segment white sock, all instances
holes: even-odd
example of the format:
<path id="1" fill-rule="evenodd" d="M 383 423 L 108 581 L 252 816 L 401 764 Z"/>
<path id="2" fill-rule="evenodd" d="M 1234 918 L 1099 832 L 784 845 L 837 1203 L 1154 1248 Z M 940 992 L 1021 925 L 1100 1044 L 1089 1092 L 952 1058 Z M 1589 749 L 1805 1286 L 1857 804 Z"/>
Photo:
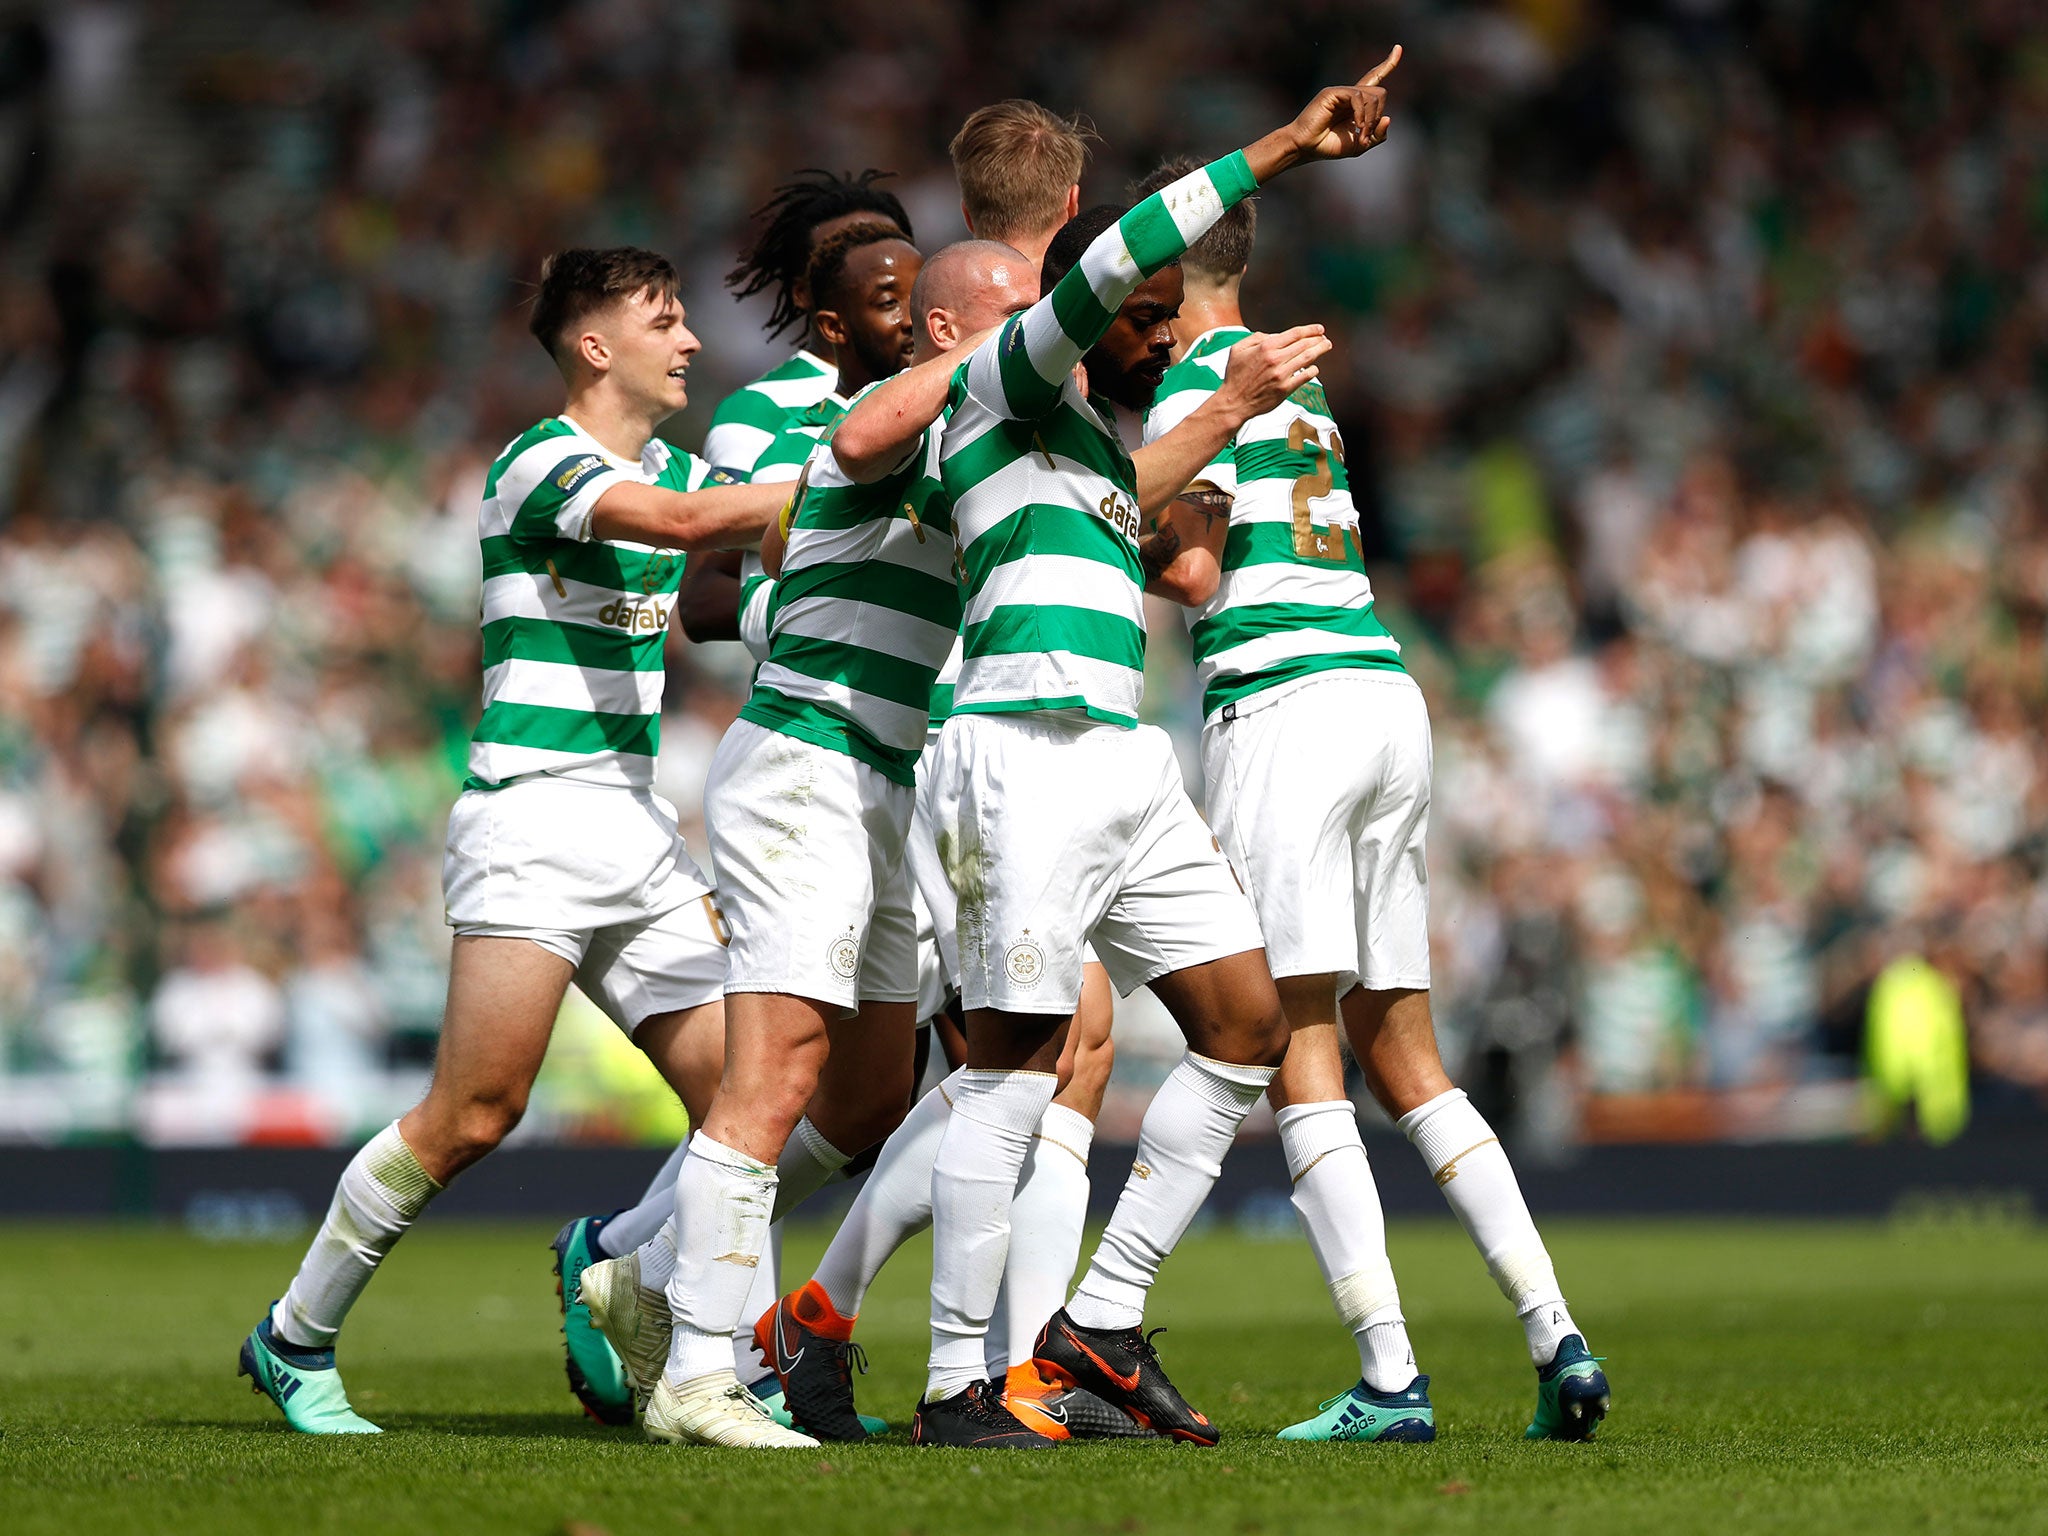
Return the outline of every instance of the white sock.
<path id="1" fill-rule="evenodd" d="M 932 1171 L 964 1069 L 950 1075 L 918 1100 L 897 1130 L 886 1140 L 875 1164 L 820 1261 L 813 1276 L 843 1318 L 855 1318 L 876 1275 L 901 1244 L 932 1223 Z"/>
<path id="2" fill-rule="evenodd" d="M 1451 1089 L 1403 1116 L 1397 1124 L 1421 1155 L 1523 1325 L 1532 1359 L 1539 1366 L 1548 1364 L 1563 1336 L 1580 1331 L 1572 1321 L 1550 1260 L 1499 1140 L 1462 1090 Z"/>
<path id="3" fill-rule="evenodd" d="M 769 1239 L 733 1338 L 735 1369 L 741 1382 L 755 1383 L 772 1374 L 772 1367 L 755 1348 L 752 1329 L 760 1316 L 775 1305 L 781 1294 L 779 1279 L 782 1267 L 783 1218 L 830 1180 L 851 1159 L 823 1136 L 807 1115 L 799 1120 L 778 1160 L 775 1211 Z"/>
<path id="4" fill-rule="evenodd" d="M 1417 1372 L 1386 1247 L 1384 1215 L 1351 1102 L 1340 1100 L 1291 1105 L 1278 1111 L 1276 1119 L 1293 1186 L 1292 1198 L 1341 1320 L 1355 1334 L 1364 1382 L 1378 1392 L 1398 1392 L 1407 1386 Z"/>
<path id="5" fill-rule="evenodd" d="M 1011 1236 L 1002 1285 L 985 1348 L 989 1377 L 999 1380 L 1009 1368 L 1031 1360 L 1039 1331 L 1066 1299 L 1078 1262 L 1089 1197 L 1087 1163 L 1095 1127 L 1085 1115 L 1055 1102 L 1047 1108 L 1032 1139 L 1011 1209 Z"/>
<path id="6" fill-rule="evenodd" d="M 1091 1264 L 1067 1310 L 1077 1323 L 1087 1328 L 1129 1328 L 1142 1322 L 1145 1299 L 1160 1265 L 1192 1222 L 1210 1192 L 1242 1120 L 1270 1084 L 1278 1068 L 1224 1063 L 1189 1051 L 1160 1088 L 1144 1116 L 1136 1160 Z"/>
<path id="7" fill-rule="evenodd" d="M 732 1357 L 736 1376 L 743 1384 L 754 1385 L 773 1375 L 773 1368 L 754 1346 L 752 1330 L 759 1317 L 779 1300 L 784 1228 L 781 1220 L 771 1222 L 768 1236 L 732 1338 Z"/>
<path id="8" fill-rule="evenodd" d="M 343 1171 L 327 1214 L 288 1290 L 272 1309 L 272 1329 L 284 1343 L 307 1349 L 330 1349 L 348 1312 L 384 1258 L 441 1187 L 426 1174 L 394 1123 L 381 1131 L 354 1155 Z"/>
<path id="9" fill-rule="evenodd" d="M 676 1203 L 676 1262 L 666 1290 L 674 1327 L 665 1375 L 673 1387 L 733 1367 L 733 1337 L 767 1245 L 777 1183 L 775 1168 L 712 1140 L 700 1131 L 694 1134 L 678 1175 Z"/>
<path id="10" fill-rule="evenodd" d="M 639 1248 L 653 1239 L 673 1212 L 676 1179 L 688 1144 L 687 1138 L 673 1150 L 636 1204 L 612 1217 L 599 1231 L 595 1246 L 604 1257 L 616 1257 Z"/>
<path id="11" fill-rule="evenodd" d="M 677 1222 L 672 1214 L 663 1224 L 655 1236 L 634 1251 L 639 1264 L 640 1285 L 646 1289 L 665 1292 L 676 1267 Z"/>
<path id="12" fill-rule="evenodd" d="M 1033 1133 L 1057 1090 L 1057 1076 L 1042 1072 L 963 1069 L 935 1162 L 931 1188 L 934 1234 L 931 1325 L 932 1347 L 926 1401 L 937 1401 L 986 1378 L 985 1339 L 1004 1271 L 1010 1236 L 1011 1206 Z"/>

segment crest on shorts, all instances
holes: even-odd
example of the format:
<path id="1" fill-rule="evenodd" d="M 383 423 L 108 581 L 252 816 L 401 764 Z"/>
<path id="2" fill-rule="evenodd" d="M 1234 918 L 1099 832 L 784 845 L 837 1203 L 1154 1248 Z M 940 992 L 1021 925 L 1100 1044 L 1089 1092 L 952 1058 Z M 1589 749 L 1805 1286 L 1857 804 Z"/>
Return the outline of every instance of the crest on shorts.
<path id="1" fill-rule="evenodd" d="M 1041 947 L 1027 935 L 1010 945 L 1005 953 L 1005 973 L 1013 984 L 1023 987 L 1033 987 L 1042 979 L 1045 969 L 1045 955 Z"/>
<path id="2" fill-rule="evenodd" d="M 846 933 L 833 941 L 827 954 L 832 970 L 843 979 L 851 980 L 856 976 L 859 964 L 859 944 L 853 932 L 850 928 Z"/>

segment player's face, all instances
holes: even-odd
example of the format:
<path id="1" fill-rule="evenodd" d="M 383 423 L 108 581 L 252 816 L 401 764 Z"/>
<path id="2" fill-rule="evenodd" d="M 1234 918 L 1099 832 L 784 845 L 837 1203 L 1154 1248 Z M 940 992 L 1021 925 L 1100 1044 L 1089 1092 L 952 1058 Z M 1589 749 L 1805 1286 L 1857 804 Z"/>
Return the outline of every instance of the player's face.
<path id="1" fill-rule="evenodd" d="M 685 323 L 685 310 L 678 299 L 649 291 L 621 301 L 605 319 L 605 338 L 611 348 L 611 377 L 635 400 L 672 414 L 687 406 L 687 367 L 702 345 Z"/>
<path id="2" fill-rule="evenodd" d="M 1182 271 L 1177 265 L 1163 269 L 1137 288 L 1125 301 L 1104 337 L 1085 357 L 1090 390 L 1128 408 L 1141 411 L 1151 404 L 1171 361 L 1173 338 L 1171 324 L 1180 312 L 1184 290 Z"/>
<path id="3" fill-rule="evenodd" d="M 823 221 L 811 227 L 805 265 L 829 238 L 844 230 L 863 224 L 877 224 L 893 227 L 893 221 L 880 212 L 868 210 L 855 210 Z M 792 294 L 798 309 L 807 314 L 812 313 L 813 301 L 804 278 L 798 277 L 793 285 Z"/>
<path id="4" fill-rule="evenodd" d="M 922 263 L 922 255 L 906 242 L 892 240 L 861 247 L 849 256 L 837 303 L 844 307 L 820 314 L 820 327 L 838 347 L 852 350 L 861 374 L 870 379 L 891 375 L 909 364 L 915 342 L 910 303 L 911 292 Z"/>

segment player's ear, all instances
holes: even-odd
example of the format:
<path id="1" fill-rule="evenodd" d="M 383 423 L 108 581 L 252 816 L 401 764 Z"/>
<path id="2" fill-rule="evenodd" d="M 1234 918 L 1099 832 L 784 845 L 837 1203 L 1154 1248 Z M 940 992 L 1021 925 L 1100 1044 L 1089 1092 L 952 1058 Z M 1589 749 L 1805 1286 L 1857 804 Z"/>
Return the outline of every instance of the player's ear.
<path id="1" fill-rule="evenodd" d="M 841 315 L 837 311 L 819 310 L 813 313 L 813 323 L 821 338 L 836 347 L 845 344 L 848 339 L 848 332 Z"/>
<path id="2" fill-rule="evenodd" d="M 928 339 L 942 350 L 948 349 L 959 337 L 953 315 L 941 308 L 932 308 L 925 313 L 924 324 Z"/>
<path id="3" fill-rule="evenodd" d="M 1065 207 L 1065 220 L 1070 222 L 1077 216 L 1080 208 L 1080 187 L 1077 183 L 1068 189 Z"/>
<path id="4" fill-rule="evenodd" d="M 592 330 L 579 333 L 572 352 L 579 362 L 593 371 L 600 374 L 608 372 L 612 357 L 609 343 L 602 333 Z"/>

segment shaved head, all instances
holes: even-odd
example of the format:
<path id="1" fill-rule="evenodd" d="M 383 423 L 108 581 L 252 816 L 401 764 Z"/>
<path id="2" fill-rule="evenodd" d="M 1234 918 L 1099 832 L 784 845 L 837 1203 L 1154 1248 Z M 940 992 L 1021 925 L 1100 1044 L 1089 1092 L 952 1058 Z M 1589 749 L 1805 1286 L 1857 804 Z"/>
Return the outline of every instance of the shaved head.
<path id="1" fill-rule="evenodd" d="M 944 247 L 925 262 L 913 289 L 912 306 L 918 329 L 917 344 L 919 358 L 937 355 L 1035 301 L 1038 295 L 1037 274 L 1031 262 L 1015 249 L 998 241 L 971 239 Z"/>

